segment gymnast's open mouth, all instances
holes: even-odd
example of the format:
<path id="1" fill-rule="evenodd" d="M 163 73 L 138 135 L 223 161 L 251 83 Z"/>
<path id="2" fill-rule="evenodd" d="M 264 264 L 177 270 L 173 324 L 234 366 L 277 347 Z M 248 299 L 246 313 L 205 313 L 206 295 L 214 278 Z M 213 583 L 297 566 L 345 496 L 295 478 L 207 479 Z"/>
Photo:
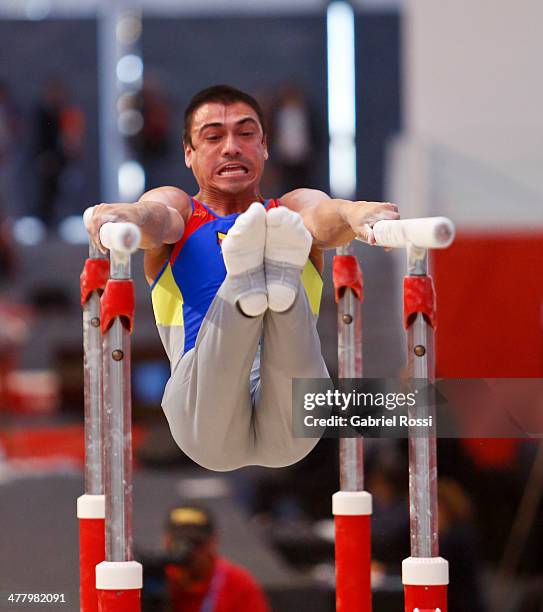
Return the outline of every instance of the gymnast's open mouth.
<path id="1" fill-rule="evenodd" d="M 238 163 L 228 163 L 221 167 L 218 172 L 219 176 L 243 176 L 248 174 L 248 169 L 245 165 Z"/>

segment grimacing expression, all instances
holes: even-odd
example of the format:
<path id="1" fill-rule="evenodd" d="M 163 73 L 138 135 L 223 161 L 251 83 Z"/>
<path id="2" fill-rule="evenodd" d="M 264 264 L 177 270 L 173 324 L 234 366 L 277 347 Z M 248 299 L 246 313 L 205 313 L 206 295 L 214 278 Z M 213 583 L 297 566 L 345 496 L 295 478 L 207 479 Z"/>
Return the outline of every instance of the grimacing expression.
<path id="1" fill-rule="evenodd" d="M 245 103 L 239 102 L 227 105 L 211 102 L 201 106 L 194 111 L 191 133 L 193 148 L 188 144 L 184 145 L 186 167 L 191 168 L 200 188 L 233 194 L 242 193 L 253 188 L 257 190 L 268 154 L 266 139 L 255 111 Z"/>

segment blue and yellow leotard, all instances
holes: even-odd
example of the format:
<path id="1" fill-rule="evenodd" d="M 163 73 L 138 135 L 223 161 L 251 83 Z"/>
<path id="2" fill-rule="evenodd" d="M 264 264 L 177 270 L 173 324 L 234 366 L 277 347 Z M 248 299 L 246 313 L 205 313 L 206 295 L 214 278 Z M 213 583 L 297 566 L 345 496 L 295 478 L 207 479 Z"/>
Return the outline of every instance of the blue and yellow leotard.
<path id="1" fill-rule="evenodd" d="M 222 241 L 241 213 L 235 213 L 225 216 L 220 216 L 192 197 L 192 214 L 185 227 L 183 237 L 175 244 L 170 257 L 151 286 L 153 308 L 158 329 L 167 353 L 172 364 L 186 352 L 194 347 L 201 324 L 226 275 L 226 271 L 221 248 Z M 322 278 L 309 258 L 302 272 L 302 279 L 313 313 L 318 316 L 322 291 Z M 263 204 L 267 210 L 280 206 L 278 200 L 270 199 Z"/>

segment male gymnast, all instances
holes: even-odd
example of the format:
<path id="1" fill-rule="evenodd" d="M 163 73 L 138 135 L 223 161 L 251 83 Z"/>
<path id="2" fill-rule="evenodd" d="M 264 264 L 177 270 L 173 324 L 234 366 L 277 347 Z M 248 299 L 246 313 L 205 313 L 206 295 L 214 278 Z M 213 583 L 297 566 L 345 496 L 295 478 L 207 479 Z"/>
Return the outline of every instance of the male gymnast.
<path id="1" fill-rule="evenodd" d="M 171 363 L 171 376 L 165 389 L 162 405 L 175 441 L 188 456 L 210 470 L 225 471 L 248 465 L 279 467 L 295 463 L 309 453 L 319 438 L 294 438 L 292 431 L 292 378 L 328 378 L 315 325 L 322 289 L 323 249 L 345 245 L 356 237 L 374 245 L 373 224 L 379 220 L 400 218 L 395 204 L 333 199 L 319 190 L 299 188 L 276 199 L 263 199 L 259 187 L 268 152 L 263 113 L 255 98 L 227 85 L 209 87 L 195 95 L 186 109 L 183 142 L 185 165 L 191 169 L 200 189 L 194 198 L 178 187 L 166 186 L 149 190 L 135 203 L 100 204 L 94 207 L 89 232 L 98 245 L 101 224 L 125 220 L 137 224 L 141 230 L 145 275 L 151 287 L 153 308 L 159 333 Z"/>

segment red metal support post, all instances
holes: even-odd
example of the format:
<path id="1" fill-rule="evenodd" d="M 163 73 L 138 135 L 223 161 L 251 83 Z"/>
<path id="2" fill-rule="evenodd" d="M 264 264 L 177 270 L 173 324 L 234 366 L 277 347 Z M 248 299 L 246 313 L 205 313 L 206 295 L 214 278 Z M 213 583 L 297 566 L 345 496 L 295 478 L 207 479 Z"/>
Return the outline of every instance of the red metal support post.
<path id="1" fill-rule="evenodd" d="M 103 486 L 102 446 L 103 401 L 102 390 L 102 340 L 100 330 L 100 296 L 104 290 L 109 276 L 109 262 L 91 242 L 89 246 L 89 257 L 86 261 L 80 279 L 81 303 L 83 311 L 84 365 L 85 447 L 85 494 L 77 499 L 77 514 L 79 522 L 80 605 L 81 612 L 98 612 L 98 602 L 95 584 L 95 567 L 105 559 L 105 502 Z"/>
<path id="2" fill-rule="evenodd" d="M 435 427 L 435 410 L 431 397 L 429 401 L 419 402 L 409 409 L 409 417 L 420 418 L 432 417 L 433 424 L 422 436 L 420 431 L 409 433 L 409 477 L 411 556 L 402 562 L 402 579 L 404 586 L 405 612 L 419 612 L 426 610 L 433 612 L 447 612 L 448 562 L 439 555 L 437 487 L 437 449 Z M 408 275 L 404 280 L 404 323 L 407 334 L 408 368 L 410 378 L 434 381 L 434 331 L 436 323 L 435 293 L 431 277 L 427 275 L 427 250 L 407 244 L 408 264 Z"/>
<path id="3" fill-rule="evenodd" d="M 372 502 L 371 495 L 364 490 L 363 457 L 363 438 L 340 438 L 340 490 L 333 495 L 332 506 L 335 522 L 336 594 L 336 612 L 372 612 L 371 578 L 371 524 Z M 338 344 L 339 378 L 362 378 L 362 320 L 363 282 L 362 273 L 357 260 L 346 246 L 334 257 L 333 270 L 334 289 L 338 306 Z"/>

